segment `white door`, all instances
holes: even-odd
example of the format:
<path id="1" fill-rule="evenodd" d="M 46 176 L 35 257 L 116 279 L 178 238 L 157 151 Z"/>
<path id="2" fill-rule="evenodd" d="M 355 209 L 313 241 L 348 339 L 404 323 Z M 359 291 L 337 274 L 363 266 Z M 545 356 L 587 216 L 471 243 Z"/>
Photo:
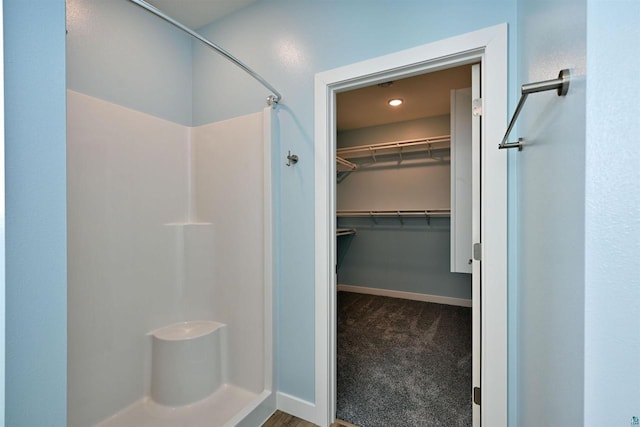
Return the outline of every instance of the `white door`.
<path id="1" fill-rule="evenodd" d="M 481 216 L 481 175 L 480 171 L 481 161 L 481 100 L 480 73 L 480 64 L 472 65 L 472 189 L 472 243 L 481 243 Z M 481 365 L 481 288 L 481 268 L 480 253 L 472 248 L 473 259 L 472 264 L 472 358 L 473 362 L 472 375 L 472 388 L 471 395 L 473 402 L 473 427 L 480 427 L 480 403 Z"/>
<path id="2" fill-rule="evenodd" d="M 472 89 L 470 88 L 455 89 L 451 91 L 451 122 L 450 126 L 451 134 L 451 245 L 451 273 L 461 273 L 472 274 L 472 186 L 473 182 L 472 165 Z"/>
<path id="3" fill-rule="evenodd" d="M 480 191 L 481 185 L 480 167 L 481 163 L 480 136 L 480 102 L 472 100 L 480 100 L 480 65 L 472 65 L 472 88 L 451 90 L 451 258 L 451 271 L 457 273 L 467 273 L 472 275 L 472 341 L 472 355 L 473 359 L 472 370 L 472 385 L 470 395 L 472 401 L 479 401 L 479 396 L 473 391 L 480 386 L 481 330 L 480 326 L 481 320 L 480 261 L 474 261 L 473 243 L 480 242 Z M 480 427 L 480 406 L 473 402 L 473 427 Z"/>

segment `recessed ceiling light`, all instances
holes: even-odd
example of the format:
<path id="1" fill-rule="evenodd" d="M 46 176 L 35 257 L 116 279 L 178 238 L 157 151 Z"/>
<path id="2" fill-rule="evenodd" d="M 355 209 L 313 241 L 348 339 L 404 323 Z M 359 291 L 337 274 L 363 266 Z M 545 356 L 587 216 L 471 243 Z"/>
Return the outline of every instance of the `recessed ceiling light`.
<path id="1" fill-rule="evenodd" d="M 399 98 L 394 98 L 396 99 L 390 99 L 388 102 L 389 105 L 392 106 L 398 106 L 402 104 L 403 103 L 403 99 Z"/>

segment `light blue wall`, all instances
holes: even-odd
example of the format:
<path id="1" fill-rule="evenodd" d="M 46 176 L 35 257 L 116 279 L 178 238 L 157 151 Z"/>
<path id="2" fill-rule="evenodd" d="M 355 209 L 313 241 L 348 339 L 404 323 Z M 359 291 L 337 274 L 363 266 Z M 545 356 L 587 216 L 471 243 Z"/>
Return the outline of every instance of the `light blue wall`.
<path id="1" fill-rule="evenodd" d="M 519 84 L 555 78 L 561 68 L 571 68 L 572 77 L 569 95 L 559 98 L 554 91 L 531 95 L 528 99 L 513 137 L 525 137 L 528 145 L 517 155 L 518 221 L 517 235 L 518 293 L 517 320 L 518 324 L 517 427 L 583 425 L 584 294 L 585 158 L 586 3 L 582 0 L 551 1 L 521 0 L 518 6 L 518 32 Z"/>
<path id="2" fill-rule="evenodd" d="M 43 426 L 62 427 L 66 424 L 66 272 L 65 81 L 65 4 L 63 0 L 4 0 L 5 86 L 6 230 L 6 418 L 6 426 L 24 427 Z"/>
<path id="3" fill-rule="evenodd" d="M 585 386 L 585 426 L 628 426 L 632 416 L 640 417 L 640 274 L 638 267 L 638 255 L 640 251 L 640 152 L 638 144 L 640 132 L 640 78 L 640 4 L 637 0 L 615 1 L 589 0 L 587 15 L 587 61 L 588 67 L 587 90 L 586 187 Z"/>
<path id="4" fill-rule="evenodd" d="M 274 185 L 280 208 L 277 239 L 278 255 L 278 374 L 279 390 L 305 400 L 314 402 L 314 225 L 313 114 L 314 96 L 313 91 L 314 75 L 318 72 L 505 22 L 510 24 L 510 71 L 515 72 L 515 46 L 516 2 L 512 0 L 496 1 L 426 0 L 334 1 L 288 0 L 263 0 L 199 31 L 227 49 L 265 77 L 283 94 L 283 105 L 279 108 L 280 146 L 276 157 L 274 176 L 279 176 Z M 268 92 L 244 74 L 198 45 L 194 50 L 193 82 L 194 86 L 194 125 L 202 124 L 259 111 Z M 284 167 L 288 150 L 300 156 L 300 162 L 294 167 Z"/>
<path id="5" fill-rule="evenodd" d="M 428 225 L 425 218 L 405 218 L 402 225 L 398 219 L 377 219 L 375 225 L 371 219 L 358 219 L 346 218 L 338 220 L 338 227 L 357 228 L 357 235 L 338 237 L 338 283 L 342 284 L 466 299 L 471 299 L 471 274 L 450 273 L 450 229 L 449 218 L 433 218 Z"/>
<path id="6" fill-rule="evenodd" d="M 192 57 L 190 37 L 127 0 L 67 0 L 67 83 L 69 89 L 184 125 L 192 125 L 192 99 L 191 71 Z"/>
<path id="7" fill-rule="evenodd" d="M 3 137 L 0 146 L 0 378 L 5 378 L 6 368 L 5 364 L 6 356 L 6 254 L 6 227 L 5 220 L 6 216 L 5 189 L 5 138 Z M 0 427 L 4 427 L 5 413 L 5 405 L 0 403 Z M 0 402 L 5 402 L 5 381 L 0 381 Z M 0 119 L 2 122 L 2 131 L 4 134 L 4 104 L 1 108 Z M 2 12 L 0 8 L 0 17 L 3 29 L 2 33 L 3 47 L 4 45 L 4 22 Z M 4 49 L 2 55 L 2 76 L 4 79 Z M 4 86 L 2 86 L 2 93 L 4 99 Z"/>

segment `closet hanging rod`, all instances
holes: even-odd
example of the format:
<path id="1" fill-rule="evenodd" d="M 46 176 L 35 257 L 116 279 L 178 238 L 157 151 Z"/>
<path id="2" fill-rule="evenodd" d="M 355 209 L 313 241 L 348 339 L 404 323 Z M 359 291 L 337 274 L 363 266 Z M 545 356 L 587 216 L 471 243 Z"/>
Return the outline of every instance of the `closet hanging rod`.
<path id="1" fill-rule="evenodd" d="M 518 103 L 515 111 L 502 140 L 498 147 L 500 149 L 518 148 L 520 152 L 522 149 L 522 138 L 519 138 L 517 142 L 508 143 L 508 138 L 511 132 L 529 94 L 534 93 L 552 90 L 557 90 L 557 96 L 564 96 L 568 93 L 570 78 L 570 73 L 569 69 L 564 69 L 560 71 L 558 78 L 545 81 L 526 84 L 522 85 L 521 90 L 521 97 Z"/>
<path id="2" fill-rule="evenodd" d="M 215 44 L 188 27 L 169 16 L 157 8 L 143 0 L 128 0 L 176 27 L 201 42 L 221 55 L 250 75 L 272 93 L 267 99 L 267 103 L 271 106 L 280 102 L 283 97 L 276 89 L 257 73 L 227 51 L 221 47 Z"/>

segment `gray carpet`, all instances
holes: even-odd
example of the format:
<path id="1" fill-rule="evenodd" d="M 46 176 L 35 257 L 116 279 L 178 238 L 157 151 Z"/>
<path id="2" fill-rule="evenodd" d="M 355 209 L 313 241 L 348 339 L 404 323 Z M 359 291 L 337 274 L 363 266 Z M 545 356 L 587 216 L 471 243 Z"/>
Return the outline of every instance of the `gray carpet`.
<path id="1" fill-rule="evenodd" d="M 338 292 L 337 385 L 337 418 L 364 427 L 402 427 L 471 426 L 472 409 L 471 404 L 471 309 L 467 308 L 346 292 Z"/>

